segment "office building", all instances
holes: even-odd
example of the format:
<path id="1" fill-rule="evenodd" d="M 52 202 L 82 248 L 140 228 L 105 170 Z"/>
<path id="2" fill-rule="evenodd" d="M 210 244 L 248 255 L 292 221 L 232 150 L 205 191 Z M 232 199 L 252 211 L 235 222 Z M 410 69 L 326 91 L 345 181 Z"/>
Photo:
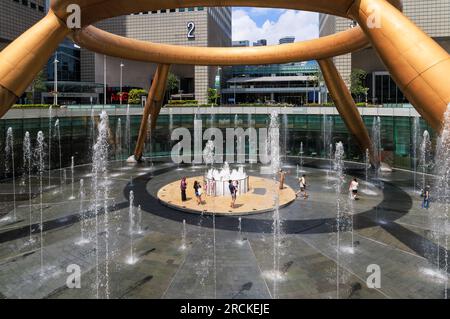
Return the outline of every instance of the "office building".
<path id="1" fill-rule="evenodd" d="M 236 66 L 224 68 L 224 76 L 226 80 L 226 85 L 222 92 L 222 102 L 226 104 L 258 103 L 265 104 L 272 104 L 279 103 L 299 105 L 304 105 L 310 103 L 320 103 L 321 101 L 319 84 L 317 80 L 318 68 L 317 62 L 313 61 L 308 62 L 292 63 L 277 65 L 241 66 Z"/>
<path id="2" fill-rule="evenodd" d="M 232 46 L 235 47 L 248 47 L 250 46 L 250 42 L 247 40 L 243 40 L 239 41 L 232 41 Z"/>
<path id="3" fill-rule="evenodd" d="M 191 8 L 170 9 L 147 12 L 140 12 L 135 14 L 108 19 L 97 24 L 99 28 L 118 35 L 145 41 L 176 45 L 212 47 L 228 47 L 232 46 L 231 35 L 231 20 L 232 12 L 230 7 L 197 7 Z M 122 73 L 123 87 L 132 87 L 149 89 L 156 68 L 155 64 L 132 61 L 123 61 L 117 58 L 106 57 L 106 81 L 109 88 L 108 92 L 119 92 L 120 87 L 121 69 L 120 65 L 123 64 Z M 217 67 L 198 66 L 182 66 L 172 66 L 171 70 L 179 79 L 182 96 L 176 97 L 191 100 L 197 100 L 200 104 L 207 103 L 207 88 L 214 88 L 217 72 Z M 81 80 L 87 82 L 104 83 L 104 56 L 82 49 L 81 56 Z M 106 100 L 110 102 L 110 95 Z"/>
<path id="4" fill-rule="evenodd" d="M 253 43 L 253 46 L 257 47 L 260 46 L 267 46 L 267 40 L 265 39 L 261 39 Z"/>
<path id="5" fill-rule="evenodd" d="M 284 37 L 279 40 L 279 44 L 285 44 L 294 43 L 295 41 L 295 37 L 291 36 L 286 36 L 288 37 Z"/>

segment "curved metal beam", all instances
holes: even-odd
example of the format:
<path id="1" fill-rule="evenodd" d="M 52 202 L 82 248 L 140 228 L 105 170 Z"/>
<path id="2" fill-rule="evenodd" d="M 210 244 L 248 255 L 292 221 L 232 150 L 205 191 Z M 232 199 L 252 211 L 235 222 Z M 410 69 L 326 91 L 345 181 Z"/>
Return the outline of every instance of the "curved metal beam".
<path id="1" fill-rule="evenodd" d="M 389 3 L 383 0 L 356 0 L 349 11 L 349 15 L 358 21 L 397 84 L 408 99 L 427 122 L 437 131 L 441 131 L 445 112 L 450 101 L 450 56 L 444 49 Z M 369 21 L 374 22 L 372 18 L 379 19 L 379 26 L 373 24 L 369 25 Z"/>
<path id="2" fill-rule="evenodd" d="M 371 140 L 369 134 L 357 107 L 345 83 L 339 73 L 332 60 L 332 59 L 318 60 L 325 81 L 331 96 L 339 113 L 343 120 L 348 130 L 358 144 L 361 150 L 369 150 L 370 158 L 372 165 L 378 167 L 380 160 L 374 155 Z"/>
<path id="3" fill-rule="evenodd" d="M 249 7 L 279 8 L 306 11 L 311 11 L 347 17 L 347 10 L 352 4 L 354 0 L 252 0 L 149 0 L 52 0 L 51 8 L 61 19 L 65 20 L 68 16 L 66 8 L 72 4 L 76 4 L 80 6 L 82 15 L 82 25 L 87 26 L 99 21 L 117 16 L 132 14 L 137 12 L 152 11 L 161 9 L 186 8 L 199 6 L 210 7 L 234 6 Z"/>
<path id="4" fill-rule="evenodd" d="M 10 106 L 14 104 L 18 98 L 16 95 L 0 85 L 0 118 L 8 112 Z"/>
<path id="5" fill-rule="evenodd" d="M 10 107 L 22 94 L 47 62 L 49 58 L 63 40 L 70 32 L 66 25 L 51 11 L 44 18 L 19 37 L 2 51 L 0 53 L 0 117 L 7 112 Z M 12 93 L 16 98 L 11 97 Z"/>
<path id="6" fill-rule="evenodd" d="M 218 65 L 222 66 L 233 65 L 248 65 L 277 64 L 327 58 L 341 55 L 360 50 L 370 45 L 360 27 L 317 39 L 297 43 L 271 46 L 242 48 L 186 47 L 175 45 L 160 44 L 123 37 L 106 32 L 92 26 L 80 30 L 76 31 L 71 35 L 74 42 L 80 46 L 95 52 L 125 59 L 145 62 L 193 65 Z"/>
<path id="7" fill-rule="evenodd" d="M 109 0 L 52 0 L 52 7 L 47 16 L 17 39 L 0 53 L 0 85 L 2 89 L 0 99 L 0 114 L 4 114 L 14 102 L 9 92 L 13 93 L 16 97 L 20 96 L 46 62 L 63 38 L 71 32 L 67 27 L 65 21 L 69 14 L 67 9 L 69 5 L 78 4 L 81 9 L 81 21 L 83 26 L 111 17 L 147 10 L 179 7 L 206 6 L 247 6 L 283 8 L 312 11 L 347 16 L 347 12 L 354 0 L 336 0 L 332 1 L 324 0 L 267 0 L 263 2 L 259 0 L 155 0 L 151 1 Z M 368 44 L 362 37 L 362 30 L 356 29 L 355 31 L 349 30 L 343 33 L 349 42 L 324 42 L 320 39 L 316 40 L 321 46 L 317 51 L 307 55 L 308 49 L 303 52 L 308 59 L 317 52 L 319 59 L 321 50 L 340 47 L 335 53 L 340 54 L 347 53 L 359 46 L 363 47 Z M 283 51 L 289 49 L 278 46 L 269 48 L 273 58 L 277 56 L 276 63 L 289 62 L 298 57 L 297 46 L 289 46 L 291 53 Z M 260 59 L 259 63 L 271 63 L 271 58 L 264 56 L 268 53 L 262 49 L 254 52 L 248 51 L 244 55 L 258 54 Z M 110 47 L 106 48 L 105 54 L 114 55 L 114 50 L 119 50 L 118 43 L 112 43 Z M 195 63 L 196 54 L 200 51 L 214 50 L 210 48 L 202 48 L 190 55 L 191 63 Z M 245 63 L 236 59 L 244 52 L 240 51 L 236 51 L 234 64 Z M 229 54 L 234 51 L 224 51 L 225 58 L 233 58 Z M 398 6 L 401 0 L 389 0 Z M 167 63 L 172 61 L 164 61 L 163 57 L 156 62 Z M 179 47 L 175 49 L 180 52 L 186 48 Z M 214 57 L 218 52 L 212 52 Z M 217 60 L 213 63 L 221 62 Z"/>
<path id="8" fill-rule="evenodd" d="M 68 17 L 67 9 L 68 5 L 77 4 L 81 6 L 82 22 L 83 26 L 108 18 L 142 11 L 180 7 L 205 6 L 244 6 L 282 8 L 320 12 L 351 18 L 357 20 L 404 94 L 433 128 L 438 131 L 442 128 L 443 115 L 450 100 L 450 55 L 395 8 L 401 8 L 401 2 L 397 0 L 271 0 L 234 0 L 154 0 L 150 1 L 110 0 L 54 0 L 49 14 L 0 53 L 0 102 L 0 114 L 4 114 L 13 102 L 11 95 L 20 96 L 65 36 L 70 32 L 63 21 Z M 200 50 L 216 55 L 221 52 L 213 50 L 222 50 L 221 57 L 213 62 L 206 59 L 201 63 L 210 64 L 224 64 L 220 59 L 228 58 L 232 64 L 250 64 L 257 61 L 250 61 L 248 57 L 239 62 L 234 55 L 243 54 L 240 50 L 236 51 L 214 48 L 200 48 L 187 57 L 192 64 L 199 63 L 196 59 Z M 267 51 L 244 51 L 259 55 L 259 63 L 273 63 L 271 59 L 264 55 L 268 52 L 278 56 L 276 63 L 293 61 L 298 47 L 289 46 L 293 53 L 282 52 L 285 48 L 275 46 L 266 48 Z M 118 41 L 102 48 L 113 56 L 115 50 L 121 50 L 120 55 L 124 53 Z M 377 14 L 381 22 L 381 27 L 372 27 L 368 22 L 373 14 Z M 157 61 L 163 63 L 175 62 L 178 58 L 181 64 L 189 62 L 173 56 L 165 61 L 163 56 Z M 351 39 L 349 43 L 341 43 L 349 52 L 354 49 L 355 39 Z M 317 39 L 322 46 L 316 53 L 316 59 L 322 59 L 321 50 L 326 50 L 323 40 Z M 95 29 L 90 26 L 87 30 L 93 33 Z M 162 51 L 156 51 L 155 56 L 162 55 Z M 187 48 L 179 47 L 180 52 Z M 343 34 L 350 34 L 351 30 Z M 307 58 L 312 57 L 304 53 Z"/>
<path id="9" fill-rule="evenodd" d="M 146 62 L 159 63 L 205 65 L 230 65 L 275 64 L 328 58 L 356 51 L 368 46 L 369 44 L 360 27 L 345 31 L 329 36 L 304 42 L 284 45 L 244 48 L 209 48 L 169 45 L 136 40 L 115 35 L 101 30 L 92 26 L 88 26 L 82 29 L 73 31 L 71 38 L 79 45 L 95 52 L 117 57 Z M 333 14 L 347 17 L 347 11 L 354 0 L 336 0 L 332 1 L 324 0 L 265 0 L 263 4 L 261 0 L 188 0 L 184 1 L 174 0 L 153 1 L 150 3 L 125 0 L 95 0 L 88 3 L 79 0 L 83 14 L 82 19 L 83 25 L 88 25 L 92 23 L 109 17 L 143 11 L 180 7 L 205 6 L 230 6 L 234 5 L 259 7 L 278 7 L 320 12 Z M 52 7 L 63 20 L 67 14 L 64 8 L 74 0 L 56 0 Z M 401 0 L 387 0 L 401 10 L 402 6 Z M 113 12 L 107 11 L 113 7 Z M 97 13 L 92 16 L 91 11 Z"/>
<path id="10" fill-rule="evenodd" d="M 151 125 L 150 130 L 153 132 L 156 126 L 156 122 L 160 112 L 164 98 L 167 82 L 168 74 L 170 69 L 170 65 L 166 64 L 160 64 L 158 66 L 151 85 L 146 103 L 144 107 L 138 138 L 135 149 L 134 155 L 136 160 L 140 160 L 142 157 L 143 151 L 148 129 L 148 119 L 151 115 Z"/>

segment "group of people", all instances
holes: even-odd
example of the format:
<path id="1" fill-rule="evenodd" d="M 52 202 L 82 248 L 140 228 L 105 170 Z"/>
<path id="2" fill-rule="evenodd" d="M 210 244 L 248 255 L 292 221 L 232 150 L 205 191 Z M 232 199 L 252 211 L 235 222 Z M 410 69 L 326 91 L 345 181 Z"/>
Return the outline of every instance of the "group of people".
<path id="1" fill-rule="evenodd" d="M 307 199 L 309 195 L 308 194 L 306 190 L 307 185 L 306 180 L 306 176 L 304 173 L 298 180 L 299 186 L 299 190 L 300 191 L 296 192 L 296 197 L 299 197 L 299 195 L 303 195 L 301 196 L 305 199 Z M 284 189 L 284 185 L 287 173 L 282 169 L 280 169 L 279 174 L 279 189 L 282 190 Z"/>
<path id="2" fill-rule="evenodd" d="M 228 185 L 231 197 L 231 202 L 230 207 L 235 208 L 237 196 L 239 189 L 239 185 L 238 181 L 229 180 Z M 302 196 L 306 200 L 309 196 L 307 192 L 307 186 L 306 175 L 304 174 L 298 179 L 299 187 L 299 191 L 296 192 L 296 197 Z M 202 186 L 200 182 L 194 181 L 193 187 L 198 206 L 204 203 L 203 196 L 204 191 Z M 359 185 L 358 181 L 355 177 L 351 182 L 349 186 L 349 191 L 351 199 L 356 200 L 358 199 L 358 189 Z M 183 202 L 187 201 L 187 197 L 186 193 L 188 185 L 187 182 L 187 178 L 183 177 L 180 184 L 181 196 Z M 279 188 L 280 190 L 284 189 L 284 185 L 287 173 L 281 169 L 279 172 Z M 424 195 L 424 208 L 428 208 L 429 204 L 429 190 Z M 204 183 L 205 192 L 207 187 L 206 180 Z"/>
<path id="3" fill-rule="evenodd" d="M 304 173 L 298 180 L 299 186 L 299 191 L 296 192 L 296 197 L 299 197 L 301 195 L 306 200 L 309 196 L 306 190 L 307 187 L 306 176 Z M 351 182 L 349 186 L 349 190 L 350 198 L 354 200 L 358 200 L 358 191 L 359 185 L 358 181 L 355 177 Z M 279 188 L 280 190 L 284 189 L 284 185 L 287 173 L 284 170 L 280 169 L 279 174 Z"/>
<path id="4" fill-rule="evenodd" d="M 230 207 L 235 209 L 235 205 L 239 188 L 239 183 L 236 181 L 229 180 L 229 185 L 228 185 L 231 196 L 231 202 Z M 195 197 L 198 205 L 204 204 L 203 195 L 204 192 L 201 183 L 195 180 L 193 185 Z M 183 177 L 180 184 L 181 198 L 183 202 L 187 201 L 187 195 L 186 193 L 188 185 L 186 177 Z M 207 184 L 205 180 L 204 184 L 205 192 L 207 191 Z"/>
<path id="5" fill-rule="evenodd" d="M 296 193 L 296 197 L 300 196 L 298 195 L 301 194 L 302 194 L 304 199 L 305 199 L 309 196 L 308 195 L 306 191 L 306 175 L 303 174 L 299 179 L 298 182 L 299 182 L 300 190 Z M 284 185 L 287 173 L 287 172 L 282 169 L 280 169 L 279 174 L 279 189 L 282 190 L 285 188 Z"/>
<path id="6" fill-rule="evenodd" d="M 228 185 L 231 196 L 231 202 L 230 207 L 235 208 L 239 185 L 238 181 L 229 180 L 229 185 Z M 302 196 L 306 200 L 309 196 L 306 190 L 307 187 L 306 176 L 304 173 L 298 180 L 299 186 L 299 191 L 296 192 L 296 197 Z M 204 203 L 202 196 L 203 196 L 203 189 L 202 184 L 195 180 L 193 187 L 198 206 Z M 355 177 L 350 183 L 349 188 L 349 195 L 351 199 L 356 200 L 358 199 L 358 194 L 359 182 Z M 421 197 L 423 197 L 422 208 L 429 209 L 430 205 L 430 186 L 427 185 L 422 191 Z M 180 187 L 181 191 L 181 197 L 183 202 L 187 201 L 187 194 L 186 196 L 187 186 L 188 186 L 186 177 L 183 177 L 181 181 Z M 279 188 L 280 190 L 284 189 L 284 185 L 286 177 L 287 172 L 281 169 L 279 172 Z M 206 192 L 207 184 L 205 180 L 205 190 Z"/>

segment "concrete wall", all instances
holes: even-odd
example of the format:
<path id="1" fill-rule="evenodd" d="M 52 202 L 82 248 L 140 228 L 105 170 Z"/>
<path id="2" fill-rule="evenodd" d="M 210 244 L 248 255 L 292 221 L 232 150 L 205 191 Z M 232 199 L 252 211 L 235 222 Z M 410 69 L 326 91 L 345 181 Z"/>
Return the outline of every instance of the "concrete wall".
<path id="1" fill-rule="evenodd" d="M 45 16 L 45 12 L 40 12 L 36 6 L 36 9 L 30 7 L 30 2 L 27 7 L 21 3 L 23 2 L 16 2 L 12 0 L 1 0 L 0 13 L 0 51 L 5 48 L 7 44 L 11 42 Z M 34 0 L 33 2 L 38 6 L 43 6 L 45 9 L 45 0 Z"/>

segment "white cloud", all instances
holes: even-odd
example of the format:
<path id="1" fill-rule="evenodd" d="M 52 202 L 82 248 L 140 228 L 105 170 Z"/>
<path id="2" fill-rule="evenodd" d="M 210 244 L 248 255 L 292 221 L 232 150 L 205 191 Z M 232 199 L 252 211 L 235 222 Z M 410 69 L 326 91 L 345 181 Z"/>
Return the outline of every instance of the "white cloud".
<path id="1" fill-rule="evenodd" d="M 253 16 L 266 16 L 280 12 L 283 12 L 287 10 L 283 9 L 278 9 L 268 8 L 250 7 L 252 8 L 247 8 L 247 11 Z"/>
<path id="2" fill-rule="evenodd" d="M 278 44 L 279 39 L 286 36 L 296 36 L 296 42 L 316 38 L 318 37 L 318 15 L 314 13 L 300 11 L 286 10 L 280 15 L 277 21 L 272 21 L 268 19 L 260 26 L 252 19 L 250 15 L 266 14 L 268 10 L 264 9 L 253 8 L 249 11 L 238 9 L 233 11 L 233 40 L 247 40 L 254 42 L 260 39 L 267 39 L 268 44 Z"/>

